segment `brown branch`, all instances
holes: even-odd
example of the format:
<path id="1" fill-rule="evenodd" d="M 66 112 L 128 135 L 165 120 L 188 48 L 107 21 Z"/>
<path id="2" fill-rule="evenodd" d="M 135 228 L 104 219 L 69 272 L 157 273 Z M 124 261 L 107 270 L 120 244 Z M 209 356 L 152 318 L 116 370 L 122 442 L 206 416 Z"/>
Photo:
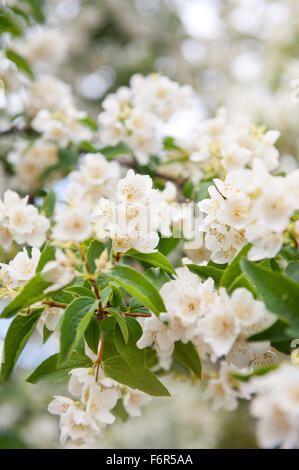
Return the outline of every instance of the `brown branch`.
<path id="1" fill-rule="evenodd" d="M 136 312 L 132 313 L 134 312 L 125 312 L 121 311 L 120 313 L 126 316 L 139 317 L 151 317 L 151 314 L 147 314 Z"/>
<path id="2" fill-rule="evenodd" d="M 49 306 L 53 307 L 66 308 L 67 306 L 67 304 L 55 302 L 53 301 L 43 301 L 42 303 Z"/>
<path id="3" fill-rule="evenodd" d="M 295 236 L 291 233 L 290 232 L 290 236 L 293 241 L 295 245 L 296 250 L 299 251 L 299 244 Z"/>
<path id="4" fill-rule="evenodd" d="M 104 341 L 104 337 L 102 336 L 98 355 L 97 362 L 96 376 L 95 377 L 96 382 L 98 381 L 99 371 L 100 364 L 102 360 L 103 351 Z"/>

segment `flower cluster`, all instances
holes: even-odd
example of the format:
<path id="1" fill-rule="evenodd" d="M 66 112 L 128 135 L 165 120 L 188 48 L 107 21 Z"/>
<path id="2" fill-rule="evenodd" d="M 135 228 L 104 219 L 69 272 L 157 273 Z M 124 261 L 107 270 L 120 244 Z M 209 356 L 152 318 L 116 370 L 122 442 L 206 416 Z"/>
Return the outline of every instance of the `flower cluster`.
<path id="1" fill-rule="evenodd" d="M 151 400 L 150 396 L 137 390 L 133 390 L 109 378 L 102 376 L 96 381 L 94 374 L 94 369 L 80 368 L 71 370 L 69 384 L 69 392 L 76 397 L 80 397 L 78 401 L 62 396 L 56 396 L 48 407 L 49 413 L 60 415 L 60 426 L 61 432 L 60 441 L 63 445 L 69 437 L 78 446 L 93 444 L 96 437 L 101 437 L 106 426 L 113 423 L 115 420 L 113 410 L 119 399 L 122 399 L 124 408 L 130 417 L 140 416 L 140 406 L 148 404 Z"/>
<path id="2" fill-rule="evenodd" d="M 159 241 L 159 237 L 157 232 L 159 224 L 159 213 L 156 193 L 158 192 L 152 188 L 152 179 L 147 175 L 141 175 L 135 174 L 133 170 L 129 170 L 126 177 L 118 181 L 116 192 L 117 198 L 117 203 L 101 197 L 98 206 L 93 210 L 92 219 L 95 223 L 95 235 L 100 239 L 108 237 L 112 239 L 113 248 L 115 252 L 124 252 L 131 248 L 134 248 L 145 253 L 154 251 Z"/>
<path id="3" fill-rule="evenodd" d="M 71 172 L 69 176 L 71 183 L 68 188 L 68 199 L 73 203 L 75 203 L 83 200 L 89 202 L 91 205 L 97 203 L 100 197 L 108 198 L 113 200 L 115 196 L 117 182 L 120 176 L 120 168 L 118 163 L 114 161 L 108 162 L 102 153 L 89 153 L 84 155 L 80 163 L 79 169 Z"/>
<path id="4" fill-rule="evenodd" d="M 39 188 L 41 180 L 46 169 L 58 163 L 58 157 L 57 146 L 52 142 L 48 141 L 44 138 L 41 138 L 28 145 L 28 141 L 25 139 L 18 139 L 15 144 L 13 149 L 8 153 L 7 160 L 15 169 L 15 173 L 11 180 L 11 186 L 21 191 L 28 192 Z"/>
<path id="5" fill-rule="evenodd" d="M 28 244 L 32 246 L 40 247 L 44 242 L 46 238 L 46 233 L 49 228 L 49 222 L 46 217 L 40 215 L 36 207 L 28 203 L 28 196 L 21 198 L 19 196 L 15 191 L 7 190 L 4 195 L 3 201 L 0 199 L 0 241 L 2 246 L 6 249 L 8 249 L 13 240 L 20 244 Z"/>
<path id="6" fill-rule="evenodd" d="M 1 282 L 5 287 L 0 290 L 6 290 L 5 297 L 10 296 L 14 297 L 14 289 L 27 282 L 35 275 L 37 266 L 40 258 L 40 250 L 33 246 L 31 256 L 30 258 L 27 251 L 24 247 L 23 251 L 19 252 L 8 264 L 1 263 Z"/>
<path id="7" fill-rule="evenodd" d="M 299 445 L 299 370 L 298 366 L 286 363 L 264 376 L 251 379 L 249 388 L 251 393 L 255 394 L 250 407 L 251 413 L 257 420 L 257 437 L 260 446 L 267 448 L 274 448 L 278 446 L 285 448 L 297 448 Z"/>
<path id="8" fill-rule="evenodd" d="M 210 252 L 210 259 L 217 263 L 225 263 L 231 261 L 240 249 L 249 242 L 253 245 L 249 253 L 249 259 L 254 260 L 274 257 L 279 251 L 283 242 L 283 234 L 288 227 L 291 215 L 299 208 L 299 173 L 297 169 L 284 177 L 271 175 L 259 160 L 255 160 L 252 169 L 242 169 L 229 172 L 223 181 L 219 179 L 214 179 L 214 186 L 209 187 L 210 199 L 205 199 L 199 203 L 199 207 L 206 215 L 201 228 L 205 234 L 204 240 L 205 246 Z"/>
<path id="9" fill-rule="evenodd" d="M 246 342 L 247 337 L 268 327 L 275 321 L 275 316 L 269 313 L 262 302 L 255 300 L 250 292 L 244 288 L 235 289 L 230 298 L 225 289 L 221 288 L 217 291 L 214 287 L 214 281 L 210 278 L 203 282 L 185 267 L 177 269 L 177 279 L 168 282 L 163 285 L 160 292 L 167 310 L 167 314 L 161 314 L 160 318 L 152 317 L 140 320 L 143 328 L 143 334 L 138 343 L 139 348 L 147 347 L 153 345 L 158 355 L 162 367 L 169 368 L 171 364 L 171 358 L 174 348 L 174 343 L 179 340 L 186 344 L 190 340 L 200 353 L 201 357 L 205 356 L 210 360 L 214 362 L 225 355 L 228 362 L 240 368 L 267 363 L 267 357 L 271 362 L 276 360 L 276 355 L 270 351 L 270 345 L 266 342 L 262 346 Z"/>
<path id="10" fill-rule="evenodd" d="M 150 155 L 157 155 L 163 150 L 161 128 L 166 121 L 179 110 L 188 106 L 192 93 L 190 86 L 180 86 L 166 77 L 153 74 L 146 77 L 137 74 L 132 77 L 130 83 L 130 87 L 122 87 L 114 94 L 110 94 L 104 101 L 102 106 L 104 110 L 98 117 L 99 124 L 104 127 L 100 132 L 100 141 L 105 145 L 115 145 L 121 142 L 129 145 L 138 161 L 142 164 L 146 164 L 149 160 Z"/>
<path id="11" fill-rule="evenodd" d="M 224 171 L 229 171 L 241 169 L 252 165 L 253 159 L 258 158 L 262 160 L 269 171 L 273 171 L 278 167 L 279 153 L 277 149 L 274 145 L 280 135 L 279 131 L 269 130 L 267 132 L 263 126 L 258 127 L 253 124 L 246 117 L 229 117 L 226 109 L 221 108 L 214 118 L 206 120 L 195 130 L 191 145 L 193 145 L 190 156 L 190 160 L 204 166 L 217 167 L 222 167 Z"/>

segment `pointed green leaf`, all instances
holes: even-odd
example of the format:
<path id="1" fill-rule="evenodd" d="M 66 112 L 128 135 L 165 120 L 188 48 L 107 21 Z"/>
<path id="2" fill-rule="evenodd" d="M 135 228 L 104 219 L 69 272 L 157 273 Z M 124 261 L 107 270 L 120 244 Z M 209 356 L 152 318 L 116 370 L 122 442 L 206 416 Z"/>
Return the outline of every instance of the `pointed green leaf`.
<path id="1" fill-rule="evenodd" d="M 182 365 L 187 369 L 190 369 L 195 375 L 195 376 L 201 380 L 201 362 L 198 353 L 193 345 L 190 341 L 185 344 L 178 340 L 175 344 L 175 348 L 173 353 L 173 357 Z"/>
<path id="2" fill-rule="evenodd" d="M 170 396 L 170 394 L 164 386 L 158 379 L 150 370 L 145 368 L 141 378 L 138 373 L 131 369 L 123 359 L 119 356 L 115 356 L 105 360 L 103 366 L 105 375 L 131 388 L 140 390 L 153 396 Z"/>
<path id="3" fill-rule="evenodd" d="M 286 332 L 298 338 L 299 332 L 299 284 L 294 282 L 293 280 L 282 274 L 277 272 L 271 271 L 250 261 L 243 259 L 241 262 L 241 268 L 252 283 L 261 297 L 269 311 L 275 313 L 280 319 L 285 319 L 289 322 L 290 327 Z"/>
<path id="4" fill-rule="evenodd" d="M 111 271 L 111 277 L 124 289 L 131 295 L 152 311 L 157 315 L 161 312 L 165 312 L 166 310 L 165 306 L 161 297 L 158 291 L 154 285 L 141 274 L 130 267 L 122 265 L 114 267 Z"/>
<path id="5" fill-rule="evenodd" d="M 215 268 L 211 266 L 201 266 L 194 264 L 186 264 L 187 268 L 194 274 L 198 275 L 202 280 L 205 280 L 210 277 L 215 280 L 215 285 L 218 286 L 222 276 L 223 272 L 219 269 Z"/>
<path id="6" fill-rule="evenodd" d="M 59 361 L 60 365 L 65 365 L 69 359 L 72 352 L 76 347 L 83 336 L 98 304 L 98 301 L 89 297 L 81 297 L 74 300 L 65 310 L 61 324 L 60 347 L 60 354 Z"/>
<path id="7" fill-rule="evenodd" d="M 20 293 L 4 308 L 0 316 L 0 318 L 10 318 L 16 313 L 23 309 L 30 306 L 36 302 L 42 300 L 49 295 L 43 292 L 52 284 L 43 279 L 40 273 L 37 273 L 24 287 Z"/>
<path id="8" fill-rule="evenodd" d="M 18 358 L 23 350 L 29 338 L 34 330 L 43 310 L 42 308 L 38 309 L 34 309 L 29 315 L 18 315 L 11 323 L 7 332 L 4 343 L 2 367 L 1 368 L 1 377 L 4 384 L 8 379 Z"/>
<path id="9" fill-rule="evenodd" d="M 60 367 L 58 365 L 58 358 L 59 354 L 55 354 L 51 356 L 39 365 L 34 371 L 26 380 L 26 381 L 30 383 L 35 384 L 39 382 L 52 383 L 58 383 L 67 381 L 69 377 L 69 373 L 72 369 L 76 368 L 85 367 L 92 367 L 92 361 L 87 356 L 83 355 L 76 351 L 74 351 L 65 365 Z"/>
<path id="10" fill-rule="evenodd" d="M 152 253 L 143 253 L 138 251 L 134 249 L 131 249 L 126 252 L 125 251 L 125 256 L 129 256 L 148 263 L 151 264 L 168 272 L 175 275 L 176 273 L 173 267 L 166 257 L 161 253 L 159 251 Z"/>

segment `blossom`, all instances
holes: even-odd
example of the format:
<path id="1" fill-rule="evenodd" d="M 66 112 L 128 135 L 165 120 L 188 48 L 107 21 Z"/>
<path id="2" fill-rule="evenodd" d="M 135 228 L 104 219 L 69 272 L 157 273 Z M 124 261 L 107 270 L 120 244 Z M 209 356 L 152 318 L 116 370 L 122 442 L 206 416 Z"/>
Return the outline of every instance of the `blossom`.
<path id="1" fill-rule="evenodd" d="M 60 289 L 71 283 L 75 276 L 75 273 L 72 261 L 66 256 L 62 250 L 56 249 L 55 260 L 50 261 L 42 268 L 41 274 L 44 280 L 53 284 L 45 290 L 45 293 L 55 291 Z"/>
<path id="2" fill-rule="evenodd" d="M 240 373 L 240 370 L 233 366 L 227 365 L 225 361 L 222 361 L 220 365 L 219 376 L 214 379 L 210 379 L 204 393 L 203 398 L 206 400 L 213 399 L 212 409 L 217 410 L 221 408 L 225 409 L 229 411 L 235 410 L 238 406 L 238 398 L 243 398 L 250 399 L 250 394 L 246 387 L 241 384 L 238 387 L 230 374 L 235 373 Z"/>
<path id="3" fill-rule="evenodd" d="M 1 242 L 7 249 L 13 240 L 20 244 L 24 244 L 27 243 L 32 246 L 40 247 L 46 239 L 46 232 L 50 225 L 48 220 L 43 216 L 39 214 L 36 207 L 28 203 L 28 197 L 20 198 L 16 192 L 9 190 L 7 190 L 4 195 L 3 201 L 0 202 L 1 222 L 0 220 L 1 228 L 0 232 Z"/>
<path id="4" fill-rule="evenodd" d="M 153 252 L 159 241 L 158 231 L 159 221 L 159 213 L 158 204 L 156 198 L 156 191 L 152 187 L 152 179 L 147 175 L 141 175 L 135 174 L 133 170 L 129 170 L 125 178 L 119 180 L 116 190 L 117 199 L 116 203 L 104 198 L 100 198 L 99 202 L 92 212 L 90 220 L 96 223 L 94 227 L 97 237 L 101 239 L 111 237 L 113 248 L 115 252 L 124 252 L 131 248 L 134 248 L 145 253 Z"/>
<path id="5" fill-rule="evenodd" d="M 251 414 L 258 420 L 257 425 L 257 437 L 261 447 L 272 447 L 294 448 L 299 446 L 299 377 L 299 370 L 297 366 L 286 363 L 277 369 L 261 377 L 254 377 L 250 382 L 250 392 L 255 394 L 250 407 Z"/>
<path id="6" fill-rule="evenodd" d="M 133 390 L 127 387 L 125 393 L 123 397 L 123 404 L 125 409 L 131 418 L 132 417 L 136 417 L 141 415 L 141 412 L 140 407 L 146 405 L 150 403 L 152 399 L 151 396 L 145 393 L 138 390 Z"/>
<path id="7" fill-rule="evenodd" d="M 83 199 L 95 204 L 101 197 L 114 199 L 115 197 L 116 185 L 121 172 L 117 162 L 108 162 L 104 156 L 100 153 L 95 153 L 93 154 L 86 154 L 82 159 L 78 170 L 71 172 L 69 176 L 72 182 L 68 188 L 68 199 L 73 202 L 78 202 Z"/>
<path id="8" fill-rule="evenodd" d="M 83 241 L 87 239 L 91 236 L 92 230 L 89 219 L 89 209 L 87 205 L 83 202 L 75 206 L 57 210 L 54 216 L 55 222 L 56 223 L 53 229 L 53 237 L 59 240 L 64 241 L 69 241 L 71 240 L 79 242 Z"/>
<path id="9" fill-rule="evenodd" d="M 33 246 L 31 256 L 30 258 L 27 251 L 25 248 L 20 252 L 7 264 L 2 263 L 0 264 L 1 268 L 2 278 L 4 280 L 8 287 L 17 287 L 22 284 L 28 282 L 35 274 L 36 270 L 40 257 L 40 250 Z"/>
<path id="10" fill-rule="evenodd" d="M 221 291 L 221 295 L 217 299 L 211 308 L 209 314 L 198 321 L 198 332 L 202 335 L 204 342 L 208 344 L 211 348 L 216 357 L 220 357 L 228 353 L 236 340 L 241 330 L 239 323 L 233 311 L 229 299 L 224 291 Z"/>

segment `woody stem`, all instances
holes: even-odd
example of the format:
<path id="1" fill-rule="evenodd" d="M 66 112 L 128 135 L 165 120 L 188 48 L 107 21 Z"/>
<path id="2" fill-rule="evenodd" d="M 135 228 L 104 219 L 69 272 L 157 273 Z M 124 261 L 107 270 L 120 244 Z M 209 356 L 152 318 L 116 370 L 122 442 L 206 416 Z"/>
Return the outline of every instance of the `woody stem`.
<path id="1" fill-rule="evenodd" d="M 67 306 L 67 304 L 55 302 L 53 301 L 43 301 L 42 303 L 49 306 L 53 307 L 66 308 Z"/>
<path id="2" fill-rule="evenodd" d="M 96 382 L 98 381 L 99 371 L 100 364 L 102 360 L 103 350 L 104 341 L 104 337 L 102 335 L 101 340 L 97 361 L 96 375 L 95 378 Z"/>

